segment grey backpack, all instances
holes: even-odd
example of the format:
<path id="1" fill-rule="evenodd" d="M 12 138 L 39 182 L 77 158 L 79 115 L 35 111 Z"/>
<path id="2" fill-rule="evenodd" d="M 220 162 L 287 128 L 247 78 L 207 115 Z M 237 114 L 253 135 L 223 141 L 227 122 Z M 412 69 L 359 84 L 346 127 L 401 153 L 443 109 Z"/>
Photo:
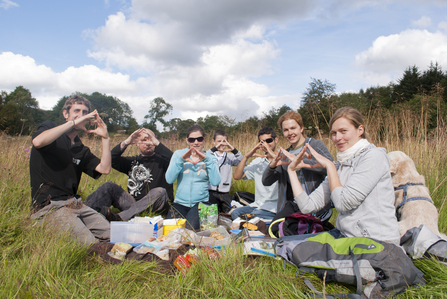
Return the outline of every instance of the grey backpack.
<path id="1" fill-rule="evenodd" d="M 280 238 L 275 244 L 276 254 L 297 267 L 302 271 L 314 273 L 321 279 L 325 278 L 325 282 L 337 282 L 357 286 L 357 294 L 342 294 L 330 295 L 318 293 L 308 279 L 304 281 L 316 293 L 316 297 L 323 296 L 327 298 L 341 297 L 356 298 L 376 298 L 386 297 L 400 293 L 408 287 L 425 284 L 422 272 L 414 266 L 411 260 L 399 246 L 363 237 L 335 238 L 330 233 L 324 232 L 300 240 L 292 236 Z"/>

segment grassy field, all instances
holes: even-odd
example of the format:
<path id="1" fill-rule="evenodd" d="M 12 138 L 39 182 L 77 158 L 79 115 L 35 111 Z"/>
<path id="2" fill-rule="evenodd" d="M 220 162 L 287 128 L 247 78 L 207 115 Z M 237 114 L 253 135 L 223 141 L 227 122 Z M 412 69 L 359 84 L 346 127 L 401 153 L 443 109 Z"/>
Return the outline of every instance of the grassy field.
<path id="1" fill-rule="evenodd" d="M 309 291 L 300 278 L 295 276 L 295 268 L 280 261 L 265 257 L 251 258 L 244 256 L 236 249 L 230 248 L 219 261 L 202 258 L 185 276 L 177 272 L 173 274 L 161 274 L 156 264 L 144 262 L 128 262 L 118 265 L 111 265 L 87 254 L 87 248 L 78 246 L 66 235 L 58 234 L 49 227 L 39 226 L 30 220 L 29 151 L 31 143 L 31 137 L 14 137 L 0 135 L 1 154 L 0 159 L 0 298 L 303 298 Z M 408 111 L 399 111 L 392 114 L 368 115 L 370 141 L 391 151 L 402 150 L 413 158 L 420 173 L 424 175 L 440 215 L 439 226 L 442 232 L 447 232 L 447 221 L 445 200 L 447 195 L 447 144 L 446 127 L 441 124 L 435 132 L 425 131 L 424 119 L 417 118 Z M 419 260 L 414 262 L 425 274 L 428 284 L 422 288 L 407 290 L 401 298 L 447 298 L 447 266 L 427 260 Z M 126 186 L 127 179 L 125 175 L 113 171 L 110 175 L 94 180 L 84 175 L 79 190 L 84 199 L 103 182 L 110 181 Z M 251 149 L 257 142 L 256 134 L 248 132 L 241 132 L 229 139 L 230 143 L 243 153 Z M 310 277 L 315 286 L 326 293 L 353 292 L 352 288 L 334 284 L 323 285 L 317 277 Z M 253 191 L 253 182 L 233 181 L 232 192 L 239 190 Z M 173 150 L 186 147 L 184 140 L 162 140 L 164 144 Z M 83 140 L 97 155 L 101 150 L 100 140 L 85 138 Z M 321 137 L 335 158 L 335 149 L 329 139 Z M 123 140 L 125 136 L 113 136 L 112 146 Z M 207 139 L 205 149 L 212 147 L 211 140 Z M 287 146 L 285 140 L 280 140 L 280 145 Z M 136 148 L 131 148 L 129 153 L 136 153 Z"/>

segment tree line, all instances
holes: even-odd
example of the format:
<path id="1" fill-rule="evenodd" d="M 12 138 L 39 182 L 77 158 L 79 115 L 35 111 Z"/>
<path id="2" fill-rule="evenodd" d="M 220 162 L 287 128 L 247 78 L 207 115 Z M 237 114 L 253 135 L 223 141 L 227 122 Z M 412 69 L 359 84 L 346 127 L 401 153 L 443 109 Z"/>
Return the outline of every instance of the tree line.
<path id="1" fill-rule="evenodd" d="M 335 93 L 336 85 L 325 80 L 313 78 L 304 92 L 298 112 L 302 115 L 305 126 L 309 135 L 328 131 L 328 125 L 331 115 L 339 108 L 345 106 L 351 106 L 366 114 L 375 111 L 405 109 L 414 111 L 418 115 L 423 111 L 428 118 L 428 129 L 433 129 L 438 125 L 440 119 L 445 120 L 447 112 L 447 72 L 443 72 L 438 63 L 431 63 L 426 70 L 422 71 L 416 66 L 411 66 L 406 69 L 396 83 L 391 82 L 385 86 L 373 86 L 359 92 Z M 89 100 L 92 105 L 92 109 L 97 109 L 108 127 L 109 132 L 132 132 L 141 126 L 152 130 L 158 135 L 166 137 L 174 136 L 181 138 L 186 137 L 186 129 L 191 125 L 196 123 L 201 125 L 208 133 L 222 128 L 231 134 L 240 130 L 255 131 L 267 125 L 278 130 L 277 121 L 282 114 L 292 109 L 287 104 L 277 108 L 272 107 L 269 111 L 263 113 L 262 117 L 252 116 L 241 123 L 228 116 L 207 115 L 196 120 L 175 118 L 165 120 L 172 111 L 174 107 L 160 96 L 152 100 L 142 123 L 138 124 L 129 105 L 118 98 L 97 92 L 87 94 L 76 92 Z M 0 130 L 9 135 L 18 135 L 31 134 L 42 121 L 49 120 L 60 123 L 64 120 L 61 112 L 66 99 L 70 96 L 63 96 L 51 110 L 40 109 L 36 100 L 28 89 L 22 86 L 17 86 L 13 92 L 0 91 Z M 162 126 L 163 130 L 157 130 Z"/>

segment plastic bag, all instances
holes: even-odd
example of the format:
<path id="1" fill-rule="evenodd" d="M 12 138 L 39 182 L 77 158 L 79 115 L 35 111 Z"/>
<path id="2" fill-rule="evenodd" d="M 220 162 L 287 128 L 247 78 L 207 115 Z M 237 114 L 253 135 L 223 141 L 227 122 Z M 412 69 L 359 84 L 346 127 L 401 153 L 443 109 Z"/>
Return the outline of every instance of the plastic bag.
<path id="1" fill-rule="evenodd" d="M 208 205 L 201 203 L 199 203 L 199 217 L 201 225 L 201 227 L 203 230 L 217 227 L 218 215 L 218 209 L 217 204 Z"/>

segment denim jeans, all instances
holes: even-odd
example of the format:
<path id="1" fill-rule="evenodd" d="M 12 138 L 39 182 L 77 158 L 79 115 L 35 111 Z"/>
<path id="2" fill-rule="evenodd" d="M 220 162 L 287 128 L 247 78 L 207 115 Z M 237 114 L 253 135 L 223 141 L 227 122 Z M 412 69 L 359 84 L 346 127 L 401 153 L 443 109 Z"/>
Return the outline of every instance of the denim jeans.
<path id="1" fill-rule="evenodd" d="M 180 204 L 174 202 L 171 206 L 171 207 L 166 218 L 166 219 L 181 218 L 186 219 L 186 228 L 198 231 L 200 230 L 200 221 L 199 217 L 198 208 L 199 203 L 198 203 L 191 207 L 184 206 Z"/>
<path id="2" fill-rule="evenodd" d="M 253 207 L 248 206 L 244 206 L 236 209 L 232 212 L 231 216 L 234 221 L 237 218 L 242 214 L 246 213 L 250 213 L 254 214 L 260 218 L 263 219 L 268 220 L 272 220 L 275 216 L 276 214 L 272 212 Z"/>

